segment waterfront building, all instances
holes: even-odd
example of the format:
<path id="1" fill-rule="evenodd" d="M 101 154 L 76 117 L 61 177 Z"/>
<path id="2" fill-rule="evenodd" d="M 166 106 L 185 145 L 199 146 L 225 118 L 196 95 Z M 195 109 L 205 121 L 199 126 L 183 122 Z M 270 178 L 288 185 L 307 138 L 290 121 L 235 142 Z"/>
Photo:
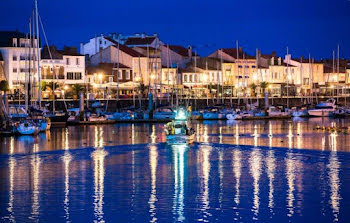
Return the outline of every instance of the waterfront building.
<path id="1" fill-rule="evenodd" d="M 293 65 L 285 63 L 282 58 L 278 56 L 274 51 L 272 54 L 261 54 L 259 57 L 259 64 L 260 64 L 257 78 L 258 80 L 262 79 L 262 81 L 258 81 L 261 83 L 263 81 L 269 83 L 269 90 L 270 96 L 275 97 L 286 96 L 287 94 L 287 87 L 289 91 L 288 95 L 296 95 L 296 86 L 295 79 L 297 67 Z"/>
<path id="2" fill-rule="evenodd" d="M 309 95 L 314 93 L 316 89 L 320 87 L 325 85 L 325 82 L 323 72 L 323 63 L 310 58 L 306 59 L 302 57 L 298 58 L 292 58 L 290 54 L 285 56 L 284 62 L 290 66 L 294 66 L 298 69 L 294 69 L 295 74 L 291 73 L 294 70 L 290 70 L 289 75 L 291 75 L 290 79 L 292 84 L 296 86 L 297 95 Z"/>
<path id="3" fill-rule="evenodd" d="M 119 44 L 115 41 L 114 44 L 102 50 L 98 53 L 94 55 L 90 58 L 92 66 L 96 66 L 101 63 L 120 63 L 132 69 L 132 73 L 134 77 L 135 82 L 137 82 L 137 85 L 142 84 L 146 86 L 150 85 L 152 89 L 156 89 L 160 92 L 161 70 L 161 59 L 155 48 L 149 48 L 149 52 L 148 56 L 142 53 L 138 52 L 146 49 L 141 47 L 135 48 L 130 48 L 122 44 L 117 45 Z"/>
<path id="4" fill-rule="evenodd" d="M 130 36 L 124 41 L 126 42 L 122 43 L 129 47 L 150 47 L 154 48 L 159 49 L 160 46 L 163 45 L 163 44 L 158 37 L 158 35 L 156 34 L 151 35 L 147 35 L 144 33 L 138 34 L 140 33 L 136 33 L 134 36 Z"/>
<path id="5" fill-rule="evenodd" d="M 187 48 L 177 45 L 161 45 L 160 48 L 161 52 L 161 56 L 162 66 L 170 67 L 174 67 L 185 68 L 187 63 L 191 62 L 192 58 L 196 57 L 198 58 L 200 57 L 196 56 L 192 49 L 191 45 Z"/>
<path id="6" fill-rule="evenodd" d="M 319 86 L 322 93 L 333 95 L 338 95 L 342 94 L 349 93 L 349 74 L 347 70 L 347 65 L 348 67 L 347 61 L 343 59 L 339 60 L 339 67 L 337 60 L 325 59 L 323 60 L 322 60 L 324 67 L 323 77 L 324 79 L 324 84 L 323 86 Z"/>
<path id="7" fill-rule="evenodd" d="M 173 92 L 171 91 L 177 88 L 181 88 L 181 77 L 178 72 L 178 68 L 174 67 L 162 67 L 161 72 L 161 92 Z"/>
<path id="8" fill-rule="evenodd" d="M 205 57 L 206 58 L 201 58 L 194 60 L 187 64 L 186 68 L 179 69 L 182 79 L 182 84 L 186 90 L 187 88 L 189 92 L 192 96 L 201 97 L 205 97 L 216 94 L 218 87 L 222 88 L 223 84 L 223 77 L 220 63 L 217 59 Z"/>
<path id="9" fill-rule="evenodd" d="M 256 57 L 247 54 L 247 53 L 243 52 L 242 48 L 237 49 L 235 48 L 226 48 L 222 49 L 218 49 L 207 57 L 219 59 L 226 64 L 223 66 L 225 75 L 225 79 L 227 83 L 234 83 L 234 87 L 237 89 L 247 88 L 251 84 L 257 79 L 257 61 Z"/>
<path id="10" fill-rule="evenodd" d="M 99 65 L 87 67 L 87 77 L 88 83 L 91 87 L 89 92 L 94 95 L 88 98 L 116 98 L 119 90 L 119 96 L 126 97 L 133 95 L 133 90 L 137 89 L 138 86 L 134 82 L 131 68 L 123 64 L 111 63 L 100 63 Z"/>
<path id="11" fill-rule="evenodd" d="M 37 70 L 36 66 L 37 58 L 36 43 L 35 39 L 31 45 L 31 40 L 27 38 L 25 34 L 18 31 L 0 31 L 0 53 L 2 54 L 3 66 L 3 70 L 5 78 L 8 82 L 11 89 L 23 89 L 24 83 L 25 83 L 26 73 L 31 73 L 33 78 L 33 83 L 37 82 Z"/>

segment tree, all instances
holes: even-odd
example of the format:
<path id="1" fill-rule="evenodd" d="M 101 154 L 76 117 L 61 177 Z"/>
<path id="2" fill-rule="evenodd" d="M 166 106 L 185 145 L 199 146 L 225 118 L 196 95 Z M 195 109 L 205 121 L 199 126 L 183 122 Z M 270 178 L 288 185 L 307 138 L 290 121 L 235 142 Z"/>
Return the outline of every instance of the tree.
<path id="1" fill-rule="evenodd" d="M 44 81 L 41 81 L 40 84 L 41 91 L 46 91 L 47 86 L 48 88 L 48 83 Z"/>
<path id="2" fill-rule="evenodd" d="M 257 85 L 254 83 L 250 84 L 249 88 L 250 87 L 252 92 L 252 96 L 255 96 L 256 94 Z"/>
<path id="3" fill-rule="evenodd" d="M 262 88 L 264 93 L 265 93 L 267 88 L 269 87 L 269 83 L 267 82 L 261 82 L 260 85 L 261 89 Z"/>
<path id="4" fill-rule="evenodd" d="M 80 84 L 73 84 L 71 87 L 73 91 L 73 96 L 76 95 L 74 96 L 79 96 L 79 95 L 84 89 L 84 87 Z"/>
<path id="5" fill-rule="evenodd" d="M 6 80 L 2 80 L 1 82 L 0 80 L 0 91 L 3 91 L 5 93 L 10 90 L 8 82 Z"/>

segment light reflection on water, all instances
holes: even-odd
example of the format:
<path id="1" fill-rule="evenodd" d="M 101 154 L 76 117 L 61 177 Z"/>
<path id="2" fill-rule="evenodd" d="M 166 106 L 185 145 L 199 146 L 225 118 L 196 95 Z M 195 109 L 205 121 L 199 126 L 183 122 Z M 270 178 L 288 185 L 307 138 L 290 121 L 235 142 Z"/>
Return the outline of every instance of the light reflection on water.
<path id="1" fill-rule="evenodd" d="M 278 120 L 272 120 L 268 121 L 264 120 L 227 122 L 225 121 L 210 121 L 193 123 L 193 127 L 196 131 L 196 141 L 206 143 L 218 143 L 244 145 L 278 147 L 304 149 L 344 151 L 350 152 L 350 134 L 342 132 L 332 132 L 328 131 L 314 130 L 314 127 L 318 124 L 328 127 L 332 126 L 341 127 L 348 127 L 350 124 L 350 120 L 342 120 L 322 119 L 320 120 L 316 118 L 316 122 L 314 119 Z M 152 143 L 158 143 L 166 141 L 163 124 L 116 124 L 118 125 L 74 126 L 70 126 L 66 128 L 54 128 L 49 132 L 45 133 L 41 133 L 37 136 L 1 137 L 0 142 L 1 149 L 0 154 L 9 154 L 11 149 L 15 153 L 22 153 L 27 154 L 32 152 L 35 145 L 41 151 L 45 151 L 65 149 L 72 149 L 84 147 L 98 147 L 120 145 L 130 145 Z"/>
<path id="2" fill-rule="evenodd" d="M 2 186 L 0 192 L 0 198 L 5 201 L 0 203 L 1 217 L 4 222 L 24 222 L 28 221 L 61 222 L 81 221 L 109 222 L 117 219 L 122 222 L 139 221 L 147 219 L 151 222 L 163 222 L 172 219 L 177 222 L 210 221 L 240 221 L 283 222 L 290 221 L 295 222 L 306 221 L 319 222 L 340 221 L 345 222 L 349 220 L 350 205 L 348 188 L 350 184 L 350 179 L 347 175 L 349 168 L 350 154 L 345 153 L 282 149 L 275 149 L 202 143 L 190 146 L 158 144 L 91 148 L 75 150 L 64 150 L 53 153 L 49 152 L 20 156 L 14 155 L 0 156 L 0 172 L 5 174 L 0 175 Z M 324 164 L 326 168 L 315 168 Z M 82 182 L 85 189 L 80 190 Z M 25 181 L 19 179 L 29 179 L 29 183 Z M 22 201 L 31 201 L 30 205 Z M 80 210 L 84 210 L 83 216 Z"/>

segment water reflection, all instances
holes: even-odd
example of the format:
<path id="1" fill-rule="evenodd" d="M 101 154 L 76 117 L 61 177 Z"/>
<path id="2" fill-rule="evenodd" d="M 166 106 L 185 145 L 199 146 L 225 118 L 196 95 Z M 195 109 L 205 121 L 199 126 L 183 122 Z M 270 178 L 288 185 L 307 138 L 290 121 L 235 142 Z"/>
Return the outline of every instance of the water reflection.
<path id="1" fill-rule="evenodd" d="M 211 164 L 210 163 L 211 146 L 207 145 L 202 145 L 201 147 L 200 145 L 199 155 L 200 163 L 198 163 L 201 167 L 201 172 L 199 176 L 201 184 L 201 200 L 202 204 L 200 210 L 201 208 L 202 215 L 203 213 L 202 219 L 198 219 L 201 221 L 208 222 L 208 217 L 210 217 L 209 208 L 210 208 L 209 191 L 209 180 Z"/>
<path id="2" fill-rule="evenodd" d="M 261 172 L 261 165 L 262 167 L 261 160 L 261 152 L 257 149 L 253 149 L 255 150 L 251 152 L 251 155 L 249 160 L 250 166 L 250 172 L 253 178 L 253 205 L 252 210 L 254 214 L 253 220 L 258 220 L 259 208 L 260 204 L 259 189 L 259 183 Z"/>
<path id="3" fill-rule="evenodd" d="M 94 209 L 95 221 L 98 222 L 104 222 L 104 213 L 103 209 L 104 201 L 103 202 L 104 196 L 104 189 L 105 167 L 105 163 L 104 165 L 105 158 L 108 154 L 105 150 L 101 148 L 97 148 L 91 155 L 93 160 L 94 166 L 94 172 L 93 170 L 94 176 Z"/>
<path id="4" fill-rule="evenodd" d="M 236 216 L 236 217 L 233 219 L 237 221 L 239 218 L 239 211 L 238 207 L 240 203 L 240 186 L 241 170 L 242 166 L 241 161 L 242 159 L 240 150 L 234 150 L 233 153 L 232 163 L 234 176 L 235 178 L 235 193 L 234 200 L 235 204 L 234 208 Z"/>
<path id="5" fill-rule="evenodd" d="M 269 186 L 268 205 L 269 208 L 271 213 L 273 213 L 274 203 L 274 180 L 276 164 L 275 163 L 274 151 L 273 150 L 269 150 L 271 151 L 268 151 L 268 155 L 266 159 L 267 174 L 269 182 Z"/>
<path id="6" fill-rule="evenodd" d="M 338 221 L 339 210 L 340 204 L 340 183 L 339 174 L 340 164 L 341 164 L 338 160 L 337 153 L 332 151 L 329 160 L 329 164 L 327 165 L 328 169 L 328 175 L 330 190 L 331 194 L 330 195 L 330 200 L 329 202 L 331 206 L 333 213 L 334 217 L 334 221 Z"/>
<path id="7" fill-rule="evenodd" d="M 174 171 L 174 193 L 173 210 L 173 214 L 175 217 L 175 221 L 180 222 L 184 221 L 185 220 L 184 211 L 184 186 L 185 164 L 185 154 L 188 147 L 185 143 L 181 145 L 173 145 L 171 146 L 173 154 L 174 160 L 173 159 Z"/>
<path id="8" fill-rule="evenodd" d="M 157 200 L 156 193 L 156 179 L 158 158 L 158 154 L 157 147 L 153 145 L 152 144 L 149 148 L 149 159 L 151 174 L 151 191 L 149 201 L 148 200 L 149 205 L 149 209 L 151 220 L 150 222 L 155 222 L 157 221 L 156 214 L 156 208 L 155 204 Z"/>
<path id="9" fill-rule="evenodd" d="M 69 151 L 65 151 L 63 156 L 62 159 L 64 167 L 64 204 L 65 218 L 68 223 L 70 221 L 69 212 L 69 192 L 70 174 L 70 164 L 73 158 Z"/>
<path id="10" fill-rule="evenodd" d="M 295 177 L 295 164 L 293 158 L 293 154 L 290 152 L 287 153 L 286 164 L 286 174 L 288 190 L 287 191 L 287 202 L 288 216 L 291 217 L 293 216 L 294 212 L 294 193 L 295 187 L 294 183 Z"/>
<path id="11" fill-rule="evenodd" d="M 37 144 L 35 144 L 33 149 L 33 153 L 31 161 L 32 179 L 33 184 L 32 195 L 32 206 L 31 217 L 33 220 L 37 220 L 39 215 L 39 210 L 40 206 L 39 199 L 40 187 L 39 189 L 40 183 L 40 165 L 41 161 L 40 156 L 36 153 L 38 150 Z"/>

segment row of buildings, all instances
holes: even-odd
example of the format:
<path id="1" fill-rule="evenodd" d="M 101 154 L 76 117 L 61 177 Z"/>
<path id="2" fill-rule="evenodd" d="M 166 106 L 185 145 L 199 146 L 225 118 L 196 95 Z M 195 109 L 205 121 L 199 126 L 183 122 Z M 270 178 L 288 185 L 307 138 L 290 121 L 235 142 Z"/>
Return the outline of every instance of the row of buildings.
<path id="1" fill-rule="evenodd" d="M 224 95 L 252 95 L 263 91 L 267 82 L 269 91 L 272 96 L 291 95 L 307 95 L 315 93 L 324 94 L 330 93 L 345 94 L 350 93 L 350 61 L 343 59 L 326 59 L 318 61 L 310 58 L 294 58 L 290 54 L 282 56 L 275 53 L 263 54 L 258 49 L 254 55 L 250 55 L 239 48 L 228 48 L 218 49 L 205 57 L 200 57 L 193 48 L 167 44 L 161 41 L 157 35 L 138 34 L 127 36 L 115 33 L 97 36 L 80 45 L 80 51 L 73 47 L 66 47 L 59 49 L 53 46 L 40 48 L 39 55 L 37 55 L 35 38 L 30 38 L 23 33 L 16 31 L 0 31 L 0 78 L 8 81 L 12 91 L 22 92 L 26 83 L 31 82 L 34 86 L 38 86 L 37 58 L 41 58 L 40 69 L 41 80 L 48 83 L 57 83 L 56 93 L 59 98 L 63 89 L 68 90 L 71 85 L 78 84 L 85 85 L 94 96 L 103 97 L 117 94 L 127 96 L 147 89 L 160 93 L 168 93 L 176 90 L 189 94 L 194 94 L 198 96 L 223 94 Z M 43 89 L 44 93 L 44 98 L 48 96 L 50 90 Z M 264 87 L 260 83 L 265 83 Z"/>

